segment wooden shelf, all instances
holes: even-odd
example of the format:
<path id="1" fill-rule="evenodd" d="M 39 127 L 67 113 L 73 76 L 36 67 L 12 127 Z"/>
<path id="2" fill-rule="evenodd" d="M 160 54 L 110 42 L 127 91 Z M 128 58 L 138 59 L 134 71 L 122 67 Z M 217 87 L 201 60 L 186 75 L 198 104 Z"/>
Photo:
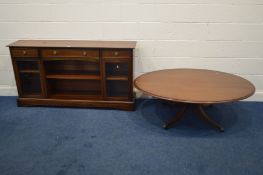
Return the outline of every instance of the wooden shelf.
<path id="1" fill-rule="evenodd" d="M 34 93 L 30 92 L 32 93 L 24 93 L 23 96 L 25 98 L 40 98 L 41 97 L 41 93 Z"/>
<path id="2" fill-rule="evenodd" d="M 105 80 L 118 81 L 128 81 L 128 77 L 126 76 L 109 76 L 105 78 L 107 79 Z"/>
<path id="3" fill-rule="evenodd" d="M 36 73 L 36 74 L 40 72 L 37 70 L 19 70 L 20 73 Z"/>
<path id="4" fill-rule="evenodd" d="M 107 96 L 107 100 L 114 101 L 121 101 L 128 100 L 128 97 L 126 96 L 121 96 L 115 97 L 111 96 Z"/>
<path id="5" fill-rule="evenodd" d="M 71 79 L 86 80 L 101 80 L 101 77 L 98 75 L 88 75 L 76 74 L 72 75 L 66 74 L 49 74 L 51 75 L 46 75 L 46 78 L 49 79 Z"/>
<path id="6" fill-rule="evenodd" d="M 62 92 L 57 92 L 50 94 L 48 98 L 53 99 L 100 99 L 101 95 L 101 92 L 99 91 L 85 91 L 87 92 L 79 91 L 60 91 Z"/>

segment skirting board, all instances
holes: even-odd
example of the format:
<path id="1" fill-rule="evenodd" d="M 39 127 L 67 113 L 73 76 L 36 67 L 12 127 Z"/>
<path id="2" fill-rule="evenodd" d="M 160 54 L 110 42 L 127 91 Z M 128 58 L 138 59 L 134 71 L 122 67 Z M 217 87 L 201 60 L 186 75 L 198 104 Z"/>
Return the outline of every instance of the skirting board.
<path id="1" fill-rule="evenodd" d="M 17 96 L 17 90 L 15 86 L 10 86 L 0 85 L 0 96 Z M 256 91 L 256 92 L 253 96 L 249 98 L 244 100 L 245 101 L 258 101 L 263 102 L 263 91 Z M 136 89 L 133 90 L 136 92 L 136 98 L 152 98 L 152 97 L 145 95 L 141 92 L 140 92 Z"/>
<path id="2" fill-rule="evenodd" d="M 16 86 L 10 86 L 4 85 L 0 85 L 0 96 L 17 96 L 18 95 L 17 91 Z"/>

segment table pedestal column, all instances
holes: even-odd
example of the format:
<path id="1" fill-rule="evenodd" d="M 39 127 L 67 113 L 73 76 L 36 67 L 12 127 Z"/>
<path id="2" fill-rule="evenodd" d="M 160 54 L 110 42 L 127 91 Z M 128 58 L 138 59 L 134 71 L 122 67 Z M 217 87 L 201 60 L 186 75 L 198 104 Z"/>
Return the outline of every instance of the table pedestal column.
<path id="1" fill-rule="evenodd" d="M 224 132 L 224 128 L 219 125 L 219 124 L 212 120 L 204 110 L 202 104 L 193 104 L 196 108 L 197 111 L 199 115 L 197 115 L 213 127 L 217 129 L 221 132 Z M 177 113 L 176 113 L 175 117 L 171 118 L 169 121 L 164 124 L 163 128 L 166 129 L 170 128 L 173 125 L 180 119 L 184 116 L 183 115 L 186 111 L 190 105 L 189 103 L 183 103 L 182 102 L 181 107 Z"/>

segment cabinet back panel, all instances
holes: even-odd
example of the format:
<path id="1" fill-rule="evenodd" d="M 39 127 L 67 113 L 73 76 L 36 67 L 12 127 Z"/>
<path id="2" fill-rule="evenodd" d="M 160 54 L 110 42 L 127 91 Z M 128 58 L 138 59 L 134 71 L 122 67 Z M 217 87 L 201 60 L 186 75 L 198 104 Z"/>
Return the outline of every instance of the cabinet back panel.
<path id="1" fill-rule="evenodd" d="M 99 75 L 100 73 L 100 71 L 99 62 L 94 62 L 78 61 L 68 60 L 66 61 L 61 60 L 57 61 L 45 61 L 44 64 L 46 69 L 46 73 L 49 74 L 89 74 L 95 74 Z"/>
<path id="2" fill-rule="evenodd" d="M 49 80 L 48 82 L 50 89 L 50 90 L 59 91 L 101 91 L 101 81 L 97 80 L 75 80 L 58 79 L 54 80 Z"/>

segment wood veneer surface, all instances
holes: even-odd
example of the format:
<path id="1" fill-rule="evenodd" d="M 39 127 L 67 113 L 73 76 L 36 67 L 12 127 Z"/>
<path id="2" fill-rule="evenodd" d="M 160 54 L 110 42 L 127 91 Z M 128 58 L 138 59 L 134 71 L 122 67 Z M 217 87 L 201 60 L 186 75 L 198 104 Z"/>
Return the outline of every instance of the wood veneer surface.
<path id="1" fill-rule="evenodd" d="M 136 42 L 134 41 L 94 41 L 76 40 L 19 40 L 7 46 L 10 47 L 55 47 L 59 47 L 80 48 L 135 48 Z"/>
<path id="2" fill-rule="evenodd" d="M 241 77 L 232 74 L 216 71 L 197 69 L 169 69 L 165 70 L 161 70 L 148 73 L 142 75 L 135 79 L 135 87 L 150 95 L 155 97 L 173 101 L 192 103 L 218 103 L 235 101 L 239 100 L 244 99 L 254 94 L 255 90 L 254 85 L 247 80 Z"/>

